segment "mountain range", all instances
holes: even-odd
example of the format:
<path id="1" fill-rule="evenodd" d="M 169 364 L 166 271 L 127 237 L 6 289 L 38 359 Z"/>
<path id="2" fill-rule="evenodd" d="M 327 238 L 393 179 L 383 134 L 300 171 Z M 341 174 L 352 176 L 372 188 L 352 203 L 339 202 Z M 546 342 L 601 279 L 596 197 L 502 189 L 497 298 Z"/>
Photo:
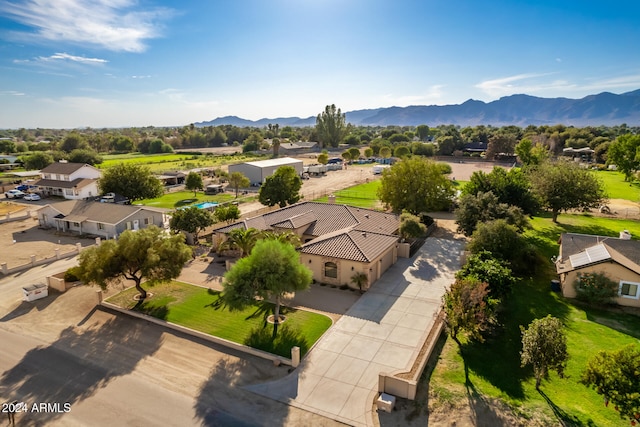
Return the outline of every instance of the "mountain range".
<path id="1" fill-rule="evenodd" d="M 640 89 L 634 91 L 618 94 L 604 92 L 579 99 L 561 98 L 544 98 L 521 94 L 508 96 L 486 103 L 481 101 L 470 99 L 461 104 L 395 107 L 359 110 L 346 112 L 346 122 L 359 126 L 416 126 L 422 124 L 433 126 L 450 124 L 464 126 L 488 125 L 499 126 L 515 125 L 523 127 L 530 125 L 551 125 L 560 124 L 578 126 L 613 126 L 625 123 L 630 126 L 640 126 Z M 304 118 L 295 117 L 265 118 L 255 121 L 243 119 L 235 116 L 224 116 L 210 121 L 195 123 L 196 126 L 234 125 L 241 127 L 263 127 L 269 124 L 297 127 L 314 126 L 316 121 L 315 116 Z"/>

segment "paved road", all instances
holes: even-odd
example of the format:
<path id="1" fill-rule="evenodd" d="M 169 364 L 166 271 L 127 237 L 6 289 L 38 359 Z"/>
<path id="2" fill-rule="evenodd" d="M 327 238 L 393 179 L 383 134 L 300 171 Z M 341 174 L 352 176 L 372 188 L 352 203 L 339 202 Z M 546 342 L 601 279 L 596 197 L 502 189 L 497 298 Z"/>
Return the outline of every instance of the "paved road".
<path id="1" fill-rule="evenodd" d="M 247 385 L 276 379 L 287 375 L 287 367 L 274 367 L 271 362 L 232 352 L 224 348 L 170 331 L 153 324 L 114 314 L 102 309 L 95 310 L 95 289 L 82 286 L 30 303 L 20 302 L 20 288 L 23 283 L 42 280 L 43 271 L 32 271 L 0 280 L 0 401 L 15 399 L 29 403 L 70 403 L 71 412 L 65 413 L 19 413 L 16 419 L 21 427 L 47 424 L 67 426 L 146 425 L 189 426 L 193 425 L 218 426 L 306 425 L 337 426 L 332 420 L 258 396 L 243 389 Z M 66 263 L 48 266 L 53 271 L 64 270 Z"/>

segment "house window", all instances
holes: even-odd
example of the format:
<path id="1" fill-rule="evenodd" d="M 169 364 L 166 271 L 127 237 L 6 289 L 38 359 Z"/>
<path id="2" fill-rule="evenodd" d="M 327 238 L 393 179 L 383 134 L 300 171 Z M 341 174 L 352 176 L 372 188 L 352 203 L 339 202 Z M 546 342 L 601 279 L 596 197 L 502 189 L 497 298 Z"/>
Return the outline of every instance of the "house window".
<path id="1" fill-rule="evenodd" d="M 337 264 L 333 262 L 326 262 L 324 266 L 324 276 L 326 277 L 333 278 L 337 278 Z"/>
<path id="2" fill-rule="evenodd" d="M 105 229 L 105 225 L 102 223 L 97 223 L 97 227 L 99 230 L 103 230 Z"/>
<path id="3" fill-rule="evenodd" d="M 72 189 L 65 189 L 64 192 L 65 195 L 72 196 L 74 195 L 74 193 Z"/>
<path id="4" fill-rule="evenodd" d="M 640 296 L 640 284 L 632 282 L 621 281 L 619 289 L 619 295 L 624 298 L 638 299 Z"/>
<path id="5" fill-rule="evenodd" d="M 80 227 L 80 223 L 77 222 L 73 222 L 73 226 L 77 228 L 78 227 Z"/>
<path id="6" fill-rule="evenodd" d="M 148 218 L 144 218 L 144 225 L 154 224 L 153 223 L 153 218 L 151 217 L 146 217 Z"/>
<path id="7" fill-rule="evenodd" d="M 126 221 L 126 228 L 127 230 L 131 230 L 132 228 L 132 224 L 129 220 L 127 223 Z"/>

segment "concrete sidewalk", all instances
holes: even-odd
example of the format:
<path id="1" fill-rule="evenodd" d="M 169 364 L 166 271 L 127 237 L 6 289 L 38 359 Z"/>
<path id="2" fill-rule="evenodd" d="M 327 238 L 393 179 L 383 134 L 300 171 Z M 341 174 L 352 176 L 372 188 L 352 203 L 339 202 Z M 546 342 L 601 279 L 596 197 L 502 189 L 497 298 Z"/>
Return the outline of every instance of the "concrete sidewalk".
<path id="1" fill-rule="evenodd" d="M 392 372 L 411 368 L 434 323 L 434 317 L 440 306 L 442 295 L 454 279 L 464 242 L 429 237 L 417 255 L 410 259 L 400 259 L 347 312 L 321 339 L 295 371 L 286 377 L 276 381 L 245 387 L 250 391 L 318 414 L 353 426 L 364 426 L 373 425 L 372 406 L 377 393 L 378 376 L 380 372 Z"/>

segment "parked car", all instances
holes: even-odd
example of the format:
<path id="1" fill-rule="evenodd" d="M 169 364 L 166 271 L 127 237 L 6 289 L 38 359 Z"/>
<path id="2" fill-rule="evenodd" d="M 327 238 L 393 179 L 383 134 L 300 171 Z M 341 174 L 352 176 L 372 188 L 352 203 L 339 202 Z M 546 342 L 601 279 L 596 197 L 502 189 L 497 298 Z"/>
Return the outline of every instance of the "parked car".
<path id="1" fill-rule="evenodd" d="M 26 201 L 36 201 L 41 200 L 41 198 L 38 194 L 33 193 L 25 195 L 23 199 Z"/>
<path id="2" fill-rule="evenodd" d="M 25 195 L 26 194 L 21 191 L 16 189 L 13 189 L 6 192 L 5 193 L 5 197 L 8 198 L 23 198 Z"/>

